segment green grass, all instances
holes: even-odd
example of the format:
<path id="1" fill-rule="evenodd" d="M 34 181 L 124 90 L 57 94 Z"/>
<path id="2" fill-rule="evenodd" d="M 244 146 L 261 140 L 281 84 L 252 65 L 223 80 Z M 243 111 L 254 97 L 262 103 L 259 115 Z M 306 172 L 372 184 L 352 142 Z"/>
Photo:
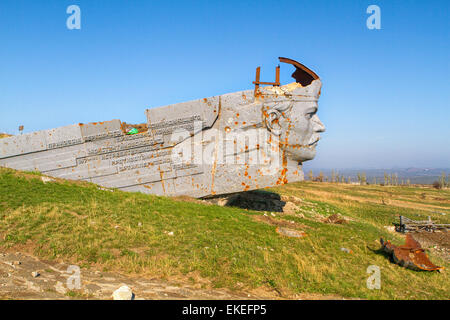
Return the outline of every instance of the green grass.
<path id="1" fill-rule="evenodd" d="M 302 239 L 282 237 L 275 231 L 276 227 L 256 220 L 256 216 L 264 213 L 234 208 L 179 201 L 168 198 L 142 194 L 100 190 L 94 184 L 59 181 L 43 184 L 39 175 L 18 172 L 0 167 L 0 247 L 30 246 L 37 256 L 48 259 L 58 259 L 77 264 L 85 268 L 98 268 L 155 277 L 183 279 L 190 283 L 206 279 L 204 286 L 222 287 L 234 290 L 262 288 L 290 297 L 303 293 L 333 294 L 345 297 L 376 299 L 450 299 L 448 274 L 417 272 L 402 268 L 392 263 L 379 250 L 378 238 L 382 236 L 398 243 L 403 242 L 402 237 L 388 232 L 383 226 L 391 225 L 399 214 L 414 218 L 430 216 L 449 222 L 447 217 L 429 210 L 403 208 L 377 203 L 350 200 L 339 197 L 349 193 L 364 200 L 363 190 L 372 194 L 391 191 L 394 197 L 414 197 L 419 192 L 449 200 L 450 192 L 446 190 L 420 189 L 398 187 L 386 189 L 382 187 L 343 186 L 337 184 L 299 183 L 270 190 L 285 195 L 293 195 L 304 200 L 301 210 L 305 217 L 277 214 L 276 218 L 301 223 L 308 236 Z M 381 267 L 381 290 L 370 290 L 366 288 L 367 268 L 370 264 Z M 349 224 L 341 225 L 324 224 L 312 218 L 317 215 L 327 216 L 336 212 L 354 219 Z M 448 263 L 432 255 L 432 262 L 448 267 Z M 318 190 L 331 192 L 333 197 L 312 194 Z M 341 251 L 342 247 L 353 250 L 351 254 Z M 450 213 L 449 208 L 438 211 Z M 438 199 L 433 204 L 440 205 Z"/>

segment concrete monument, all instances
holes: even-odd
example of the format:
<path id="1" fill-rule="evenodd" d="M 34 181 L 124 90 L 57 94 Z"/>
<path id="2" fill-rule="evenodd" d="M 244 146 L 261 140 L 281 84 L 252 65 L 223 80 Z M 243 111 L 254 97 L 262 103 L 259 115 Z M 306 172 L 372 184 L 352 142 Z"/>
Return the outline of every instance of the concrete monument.
<path id="1" fill-rule="evenodd" d="M 255 89 L 238 92 L 150 109 L 146 110 L 147 123 L 133 126 L 117 120 L 79 124 L 14 136 L 0 140 L 0 166 L 23 170 L 37 170 L 47 175 L 60 178 L 89 181 L 103 186 L 128 191 L 137 191 L 162 195 L 186 195 L 194 197 L 205 197 L 263 188 L 303 180 L 302 163 L 314 158 L 320 135 L 325 129 L 317 115 L 317 102 L 320 95 L 321 81 L 315 73 L 296 61 L 280 57 L 281 62 L 293 65 L 297 69 L 292 75 L 296 82 L 285 85 L 279 84 L 279 67 L 276 68 L 276 82 L 260 82 L 258 66 L 256 74 Z"/>

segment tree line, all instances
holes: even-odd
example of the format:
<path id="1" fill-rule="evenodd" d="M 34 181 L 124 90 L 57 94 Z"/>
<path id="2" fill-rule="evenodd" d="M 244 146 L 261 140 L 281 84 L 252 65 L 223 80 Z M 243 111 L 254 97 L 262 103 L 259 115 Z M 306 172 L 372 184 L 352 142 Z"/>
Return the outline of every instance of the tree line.
<path id="1" fill-rule="evenodd" d="M 341 174 L 336 170 L 331 170 L 331 176 L 329 177 L 322 172 L 324 171 L 320 171 L 318 175 L 314 177 L 313 171 L 309 170 L 308 176 L 310 181 L 323 182 L 353 184 L 367 185 L 370 184 L 374 185 L 395 186 L 410 186 L 411 182 L 409 178 L 407 179 L 400 179 L 397 173 L 387 174 L 389 173 L 384 172 L 384 177 L 373 177 L 369 182 L 365 172 L 357 172 L 356 179 L 352 179 L 352 176 L 345 176 Z M 434 187 L 439 189 L 444 188 L 450 188 L 450 174 L 446 175 L 443 171 L 438 181 L 433 182 Z"/>

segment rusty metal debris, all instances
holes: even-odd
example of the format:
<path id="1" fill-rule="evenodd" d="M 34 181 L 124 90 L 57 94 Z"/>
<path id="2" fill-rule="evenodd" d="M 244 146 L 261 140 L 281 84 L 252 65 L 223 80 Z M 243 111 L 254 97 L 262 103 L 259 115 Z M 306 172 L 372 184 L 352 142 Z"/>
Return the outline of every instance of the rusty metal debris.
<path id="1" fill-rule="evenodd" d="M 445 230 L 450 228 L 450 224 L 437 224 L 432 221 L 430 216 L 427 220 L 419 221 L 413 220 L 403 216 L 399 216 L 400 222 L 396 227 L 397 231 L 406 233 L 407 232 L 423 232 L 421 231 L 433 232 L 439 230 Z"/>
<path id="2" fill-rule="evenodd" d="M 319 76 L 314 72 L 313 71 L 302 64 L 292 59 L 281 57 L 279 57 L 280 62 L 291 64 L 296 68 L 296 70 L 291 76 L 295 79 L 297 83 L 299 83 L 303 86 L 308 86 L 313 81 L 319 79 Z"/>
<path id="3" fill-rule="evenodd" d="M 292 59 L 282 57 L 278 57 L 280 62 L 289 64 L 293 65 L 296 69 L 291 76 L 295 79 L 297 83 L 299 83 L 303 86 L 308 86 L 313 81 L 319 79 L 319 76 L 314 72 L 302 64 Z M 256 69 L 256 74 L 255 81 L 252 83 L 255 84 L 255 94 L 261 84 L 265 85 L 280 86 L 280 64 L 276 68 L 275 78 L 275 82 L 264 82 L 260 81 L 260 72 L 261 68 L 258 66 Z"/>
<path id="4" fill-rule="evenodd" d="M 262 69 L 258 66 L 256 69 L 256 72 L 255 81 L 253 81 L 253 84 L 255 84 L 255 95 L 258 89 L 260 84 L 267 85 L 280 86 L 280 68 L 279 64 L 276 68 L 276 76 L 275 74 L 276 79 L 275 82 L 264 82 L 260 81 L 260 69 Z"/>
<path id="5" fill-rule="evenodd" d="M 444 268 L 435 265 L 431 262 L 421 246 L 420 243 L 413 239 L 413 238 L 410 234 L 406 234 L 406 242 L 404 245 L 398 246 L 393 245 L 390 241 L 386 241 L 381 238 L 380 241 L 383 250 L 389 254 L 392 255 L 394 262 L 406 268 L 418 271 L 422 270 L 425 271 L 438 271 Z"/>

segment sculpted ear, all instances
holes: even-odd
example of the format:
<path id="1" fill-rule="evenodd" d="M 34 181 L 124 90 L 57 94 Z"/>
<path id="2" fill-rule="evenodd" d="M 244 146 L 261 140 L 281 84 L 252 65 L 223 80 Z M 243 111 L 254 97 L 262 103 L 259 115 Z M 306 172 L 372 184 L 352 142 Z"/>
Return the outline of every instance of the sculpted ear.
<path id="1" fill-rule="evenodd" d="M 279 124 L 279 120 L 281 116 L 280 112 L 274 109 L 271 109 L 266 112 L 266 120 L 265 118 L 267 128 L 274 134 L 278 136 L 281 134 L 281 128 Z"/>

